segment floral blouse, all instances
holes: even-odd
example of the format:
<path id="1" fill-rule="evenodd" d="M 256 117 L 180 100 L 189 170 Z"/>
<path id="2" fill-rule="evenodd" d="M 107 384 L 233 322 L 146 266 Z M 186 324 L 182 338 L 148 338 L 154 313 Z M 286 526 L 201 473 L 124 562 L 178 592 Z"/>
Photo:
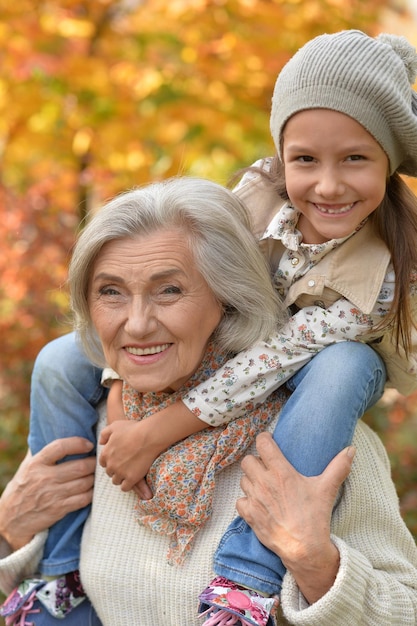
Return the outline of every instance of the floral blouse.
<path id="1" fill-rule="evenodd" d="M 198 418 L 212 426 L 223 424 L 244 414 L 248 407 L 265 400 L 268 395 L 288 380 L 324 347 L 334 343 L 349 340 L 358 340 L 385 316 L 394 296 L 395 278 L 393 270 L 390 265 L 374 309 L 370 315 L 366 315 L 343 297 L 326 309 L 316 306 L 305 307 L 293 315 L 268 341 L 258 343 L 230 360 L 209 379 L 188 392 L 182 399 L 185 404 Z M 349 238 L 331 240 L 322 244 L 302 244 L 302 234 L 296 229 L 300 213 L 287 203 L 279 211 L 268 226 L 261 240 L 272 239 L 272 251 L 269 258 L 273 259 L 273 241 L 281 241 L 286 250 L 277 263 L 276 267 L 272 266 L 275 287 L 284 299 L 291 284 L 307 272 L 329 252 Z M 248 173 L 241 184 L 254 174 Z"/>

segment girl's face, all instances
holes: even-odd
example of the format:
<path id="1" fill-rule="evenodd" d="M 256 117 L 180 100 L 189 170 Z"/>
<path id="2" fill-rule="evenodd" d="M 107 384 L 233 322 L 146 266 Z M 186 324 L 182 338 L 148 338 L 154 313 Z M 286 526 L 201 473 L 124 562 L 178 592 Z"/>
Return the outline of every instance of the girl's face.
<path id="1" fill-rule="evenodd" d="M 353 233 L 356 227 L 379 206 L 385 194 L 389 163 L 385 153 L 377 142 L 357 121 L 342 113 L 326 109 L 313 109 L 300 112 L 290 118 L 283 131 L 283 156 L 286 186 L 291 203 L 301 214 L 298 225 L 305 243 L 321 243 L 336 238 L 343 238 Z"/>

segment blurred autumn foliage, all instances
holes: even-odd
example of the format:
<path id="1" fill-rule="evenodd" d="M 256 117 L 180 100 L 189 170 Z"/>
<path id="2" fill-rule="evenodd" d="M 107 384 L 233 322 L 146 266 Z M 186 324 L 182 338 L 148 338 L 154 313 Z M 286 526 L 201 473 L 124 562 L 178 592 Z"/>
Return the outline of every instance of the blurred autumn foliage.
<path id="1" fill-rule="evenodd" d="M 49 340 L 67 331 L 66 267 L 76 232 L 85 215 L 120 190 L 179 173 L 199 175 L 225 183 L 236 169 L 273 152 L 269 132 L 269 109 L 273 84 L 282 65 L 298 47 L 317 34 L 355 27 L 375 35 L 381 28 L 381 18 L 388 2 L 377 0 L 121 0 L 0 0 L 0 329 L 1 335 L 0 406 L 0 488 L 4 486 L 24 453 L 28 423 L 30 374 L 36 353 Z M 407 521 L 417 537 L 417 456 L 416 395 L 376 409 L 369 417 L 388 446 Z"/>

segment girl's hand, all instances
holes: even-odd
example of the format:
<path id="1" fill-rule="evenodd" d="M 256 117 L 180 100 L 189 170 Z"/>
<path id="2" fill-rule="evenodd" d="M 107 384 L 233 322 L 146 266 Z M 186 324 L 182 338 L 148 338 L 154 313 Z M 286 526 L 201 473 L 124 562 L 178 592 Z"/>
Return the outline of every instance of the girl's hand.
<path id="1" fill-rule="evenodd" d="M 298 473 L 283 455 L 269 433 L 263 433 L 257 437 L 257 450 L 260 457 L 248 456 L 241 462 L 244 475 L 241 480 L 241 487 L 246 496 L 237 500 L 237 510 L 254 531 L 260 541 L 279 556 L 288 570 L 292 573 L 302 593 L 309 603 L 314 603 L 326 593 L 334 583 L 339 567 L 339 552 L 330 539 L 330 524 L 332 511 L 338 490 L 350 471 L 355 449 L 350 447 L 342 451 L 334 458 L 321 475 L 312 477 L 306 477 Z"/>
<path id="2" fill-rule="evenodd" d="M 207 428 L 207 424 L 198 418 L 186 407 L 182 401 L 178 401 L 153 414 L 142 421 L 121 420 L 113 422 L 103 430 L 99 442 L 105 446 L 99 458 L 100 463 L 112 479 L 113 483 L 120 486 L 123 491 L 134 490 L 141 499 L 148 499 L 152 498 L 152 492 L 144 479 L 151 465 L 160 454 L 179 441 L 195 433 Z M 120 381 L 115 381 L 110 391 L 109 398 L 113 391 L 113 386 Z M 118 392 L 111 398 L 117 401 Z"/>
<path id="3" fill-rule="evenodd" d="M 138 421 L 120 420 L 114 422 L 102 430 L 99 442 L 104 446 L 99 458 L 100 465 L 105 468 L 106 472 L 112 479 L 113 484 L 121 486 L 122 491 L 129 491 L 133 489 L 143 500 L 152 498 L 152 492 L 146 482 L 145 477 L 150 467 L 161 451 L 154 439 L 151 424 L 148 420 Z"/>

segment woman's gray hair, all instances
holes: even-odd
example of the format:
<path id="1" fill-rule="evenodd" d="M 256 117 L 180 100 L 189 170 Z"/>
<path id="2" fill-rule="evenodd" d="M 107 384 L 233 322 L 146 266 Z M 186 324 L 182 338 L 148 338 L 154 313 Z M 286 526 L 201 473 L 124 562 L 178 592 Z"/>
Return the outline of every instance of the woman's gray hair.
<path id="1" fill-rule="evenodd" d="M 75 328 L 79 333 L 85 351 L 94 362 L 102 366 L 104 359 L 99 341 L 92 324 L 88 303 L 89 283 L 94 263 L 105 243 L 115 240 L 149 234 L 173 228 L 181 228 L 186 235 L 198 269 L 223 308 L 224 313 L 214 336 L 215 341 L 227 352 L 238 353 L 258 341 L 267 339 L 280 323 L 286 319 L 285 310 L 273 288 L 267 264 L 250 229 L 250 221 L 246 208 L 236 195 L 218 184 L 203 179 L 187 177 L 177 177 L 135 189 L 119 195 L 109 202 L 92 217 L 80 235 L 75 246 L 69 270 L 69 281 Z"/>

